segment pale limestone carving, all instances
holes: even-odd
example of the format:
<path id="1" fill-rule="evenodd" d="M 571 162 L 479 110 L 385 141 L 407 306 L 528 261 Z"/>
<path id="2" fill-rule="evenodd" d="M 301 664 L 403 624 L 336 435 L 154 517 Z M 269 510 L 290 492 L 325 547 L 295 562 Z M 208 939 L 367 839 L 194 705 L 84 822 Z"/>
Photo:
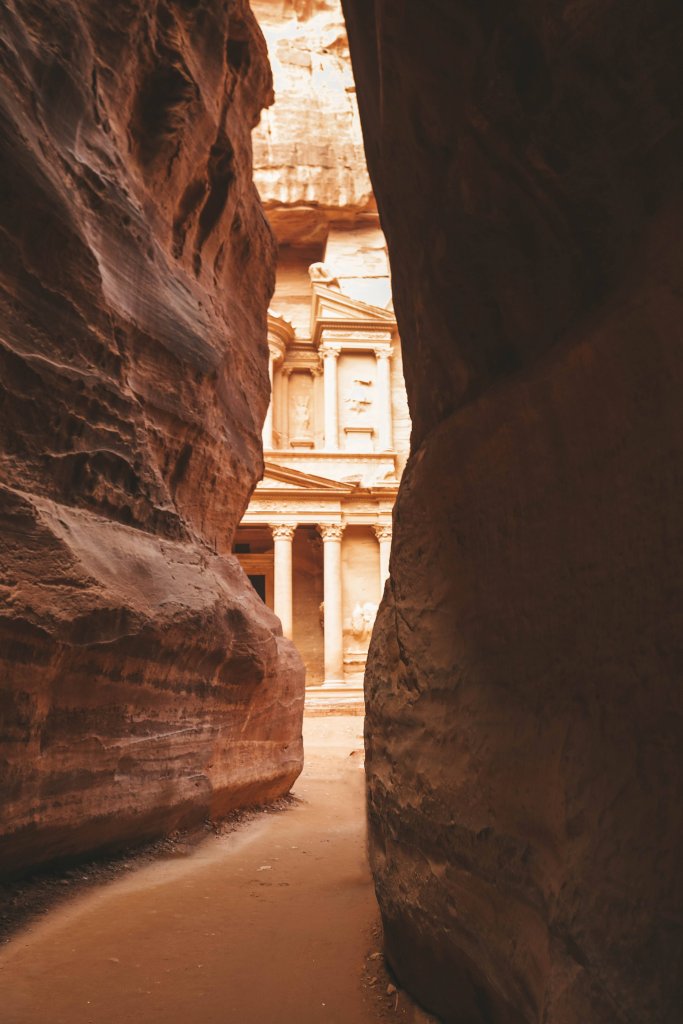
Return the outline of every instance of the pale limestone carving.
<path id="1" fill-rule="evenodd" d="M 273 538 L 277 540 L 278 539 L 292 540 L 298 524 L 291 524 L 269 524 L 271 529 Z"/>
<path id="2" fill-rule="evenodd" d="M 378 524 L 373 526 L 373 531 L 378 541 L 390 541 L 392 537 L 392 526 L 389 524 Z"/>
<path id="3" fill-rule="evenodd" d="M 329 287 L 334 287 L 339 288 L 339 283 L 337 277 L 333 275 L 329 267 L 325 263 L 317 262 L 310 265 L 308 272 L 312 283 L 324 284 Z"/>
<path id="4" fill-rule="evenodd" d="M 296 436 L 306 436 L 310 434 L 311 428 L 310 399 L 305 395 L 296 395 L 293 404 L 293 419 Z"/>
<path id="5" fill-rule="evenodd" d="M 349 394 L 344 400 L 350 412 L 356 416 L 360 416 L 368 412 L 373 403 L 373 399 L 371 393 L 372 383 L 369 379 L 359 378 L 354 378 L 352 387 Z"/>
<path id="6" fill-rule="evenodd" d="M 351 626 L 350 631 L 354 638 L 359 642 L 369 639 L 377 613 L 378 605 L 373 602 L 364 602 L 363 604 L 357 603 L 354 607 L 351 617 Z"/>
<path id="7" fill-rule="evenodd" d="M 328 523 L 326 524 L 319 524 L 318 529 L 323 540 L 323 542 L 332 541 L 341 541 L 345 525 L 341 523 Z"/>
<path id="8" fill-rule="evenodd" d="M 258 187 L 266 202 L 270 224 L 287 253 L 278 270 L 278 281 L 268 322 L 268 341 L 282 349 L 283 359 L 270 358 L 274 369 L 273 448 L 266 444 L 267 465 L 244 518 L 245 541 L 260 544 L 272 560 L 277 546 L 281 580 L 293 578 L 293 591 L 307 599 L 297 602 L 295 629 L 304 644 L 308 686 L 328 680 L 361 686 L 370 625 L 355 615 L 356 639 L 350 628 L 354 604 L 380 600 L 388 570 L 391 543 L 386 529 L 373 536 L 372 524 L 387 525 L 409 445 L 410 423 L 401 377 L 401 350 L 391 303 L 386 247 L 371 199 L 342 12 L 338 0 L 251 0 L 268 42 L 278 102 L 264 114 L 254 134 L 254 168 Z M 282 538 L 272 543 L 266 523 L 300 522 L 293 544 Z M 287 617 L 290 593 L 282 590 L 277 604 Z M 306 410 L 295 400 L 302 394 L 310 399 L 308 433 Z M 325 628 L 321 634 L 317 611 L 322 599 Z M 354 383 L 354 378 L 371 379 L 373 386 Z M 276 469 L 293 470 L 295 475 L 281 477 Z"/>

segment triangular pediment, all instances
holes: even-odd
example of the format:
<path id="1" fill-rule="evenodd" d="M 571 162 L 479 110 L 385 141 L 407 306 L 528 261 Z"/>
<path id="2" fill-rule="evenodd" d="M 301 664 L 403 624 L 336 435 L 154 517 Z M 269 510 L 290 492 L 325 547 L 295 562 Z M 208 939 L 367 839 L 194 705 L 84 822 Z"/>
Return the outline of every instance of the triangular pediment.
<path id="1" fill-rule="evenodd" d="M 373 325 L 391 328 L 396 326 L 395 313 L 390 310 L 372 305 L 361 300 L 352 298 L 335 289 L 315 282 L 313 290 L 311 333 L 313 335 L 316 322 L 331 320 L 337 322 L 351 323 L 366 326 Z"/>
<path id="2" fill-rule="evenodd" d="M 355 484 L 344 483 L 339 481 L 307 473 L 266 461 L 264 468 L 264 476 L 257 486 L 257 492 L 274 491 L 280 494 L 310 492 L 318 495 L 322 492 L 339 493 L 351 493 L 355 488 Z"/>

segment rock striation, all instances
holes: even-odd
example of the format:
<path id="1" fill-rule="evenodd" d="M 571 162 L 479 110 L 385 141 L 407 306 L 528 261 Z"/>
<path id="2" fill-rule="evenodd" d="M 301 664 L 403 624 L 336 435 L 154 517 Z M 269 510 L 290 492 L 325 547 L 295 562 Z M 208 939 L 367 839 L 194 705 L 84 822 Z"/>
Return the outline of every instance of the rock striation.
<path id="1" fill-rule="evenodd" d="M 22 872 L 40 863 L 144 837 L 286 792 L 302 767 L 303 665 L 272 614 L 260 603 L 230 551 L 232 536 L 262 470 L 260 431 L 268 400 L 266 310 L 273 286 L 274 246 L 252 181 L 251 132 L 273 91 L 263 38 L 246 1 L 130 0 L 115 5 L 73 0 L 9 1 L 0 11 L 0 192 L 3 196 L 0 269 L 0 765 L 0 871 Z"/>
<path id="2" fill-rule="evenodd" d="M 371 857 L 385 928 L 387 955 L 399 978 L 425 1005 L 451 1024 L 676 1024 L 683 1004 L 681 730 L 682 409 L 683 225 L 683 9 L 671 0 L 623 6 L 609 3 L 415 4 L 404 0 L 344 0 L 370 171 L 389 248 L 413 426 L 413 449 L 395 508 L 391 576 L 374 631 L 366 677 L 366 736 Z"/>

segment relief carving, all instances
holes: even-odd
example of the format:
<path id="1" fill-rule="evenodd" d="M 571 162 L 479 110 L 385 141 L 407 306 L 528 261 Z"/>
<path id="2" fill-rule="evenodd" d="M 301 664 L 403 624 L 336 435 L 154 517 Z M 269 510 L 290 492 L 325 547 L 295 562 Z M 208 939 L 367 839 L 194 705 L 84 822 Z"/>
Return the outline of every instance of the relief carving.
<path id="1" fill-rule="evenodd" d="M 362 604 L 356 603 L 351 616 L 351 624 L 350 631 L 355 640 L 359 642 L 369 640 L 377 613 L 378 605 L 372 602 L 366 602 Z"/>
<path id="2" fill-rule="evenodd" d="M 296 524 L 270 524 L 270 528 L 272 532 L 273 539 L 277 540 L 279 539 L 292 540 L 296 529 Z"/>
<path id="3" fill-rule="evenodd" d="M 354 378 L 353 385 L 344 401 L 351 413 L 357 416 L 361 416 L 369 411 L 373 401 L 371 393 L 372 381 L 364 378 Z"/>
<path id="4" fill-rule="evenodd" d="M 305 436 L 310 435 L 311 429 L 310 398 L 305 395 L 295 395 L 292 410 L 295 436 Z"/>
<path id="5" fill-rule="evenodd" d="M 324 542 L 332 540 L 337 541 L 341 541 L 345 525 L 340 523 L 328 523 L 326 524 L 321 524 L 317 527 Z"/>
<path id="6" fill-rule="evenodd" d="M 312 283 L 318 283 L 327 285 L 329 287 L 334 287 L 339 288 L 339 283 L 337 277 L 335 277 L 329 267 L 324 262 L 315 262 L 309 266 L 309 276 Z"/>
<path id="7" fill-rule="evenodd" d="M 373 531 L 378 541 L 392 540 L 392 524 L 378 524 L 373 526 Z"/>

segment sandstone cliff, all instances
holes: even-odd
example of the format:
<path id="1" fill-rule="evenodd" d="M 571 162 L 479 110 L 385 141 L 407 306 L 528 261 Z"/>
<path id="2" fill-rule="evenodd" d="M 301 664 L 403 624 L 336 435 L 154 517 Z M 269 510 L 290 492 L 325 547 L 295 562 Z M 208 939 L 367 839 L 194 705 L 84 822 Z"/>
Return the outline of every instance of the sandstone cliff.
<path id="1" fill-rule="evenodd" d="M 265 114 L 254 134 L 254 177 L 270 222 L 281 244 L 307 245 L 324 243 L 330 221 L 356 221 L 365 211 L 377 214 L 366 166 L 348 44 L 340 0 L 253 0 L 252 6 L 266 39 L 274 77 L 275 103 Z"/>
<path id="2" fill-rule="evenodd" d="M 680 325 L 683 314 L 683 75 L 683 8 L 672 0 L 619 5 L 600 0 L 585 3 L 417 4 L 405 0 L 344 0 L 370 169 L 392 261 L 394 292 L 414 428 L 413 451 L 396 508 L 390 581 L 374 633 L 366 682 L 366 735 L 371 853 L 390 960 L 401 981 L 449 1023 L 672 1024 L 680 1020 L 682 967 L 680 606 L 683 433 Z"/>
<path id="3" fill-rule="evenodd" d="M 242 803 L 261 801 L 286 791 L 301 769 L 302 664 L 274 618 L 261 604 L 229 553 L 232 535 L 261 471 L 260 430 L 268 399 L 265 315 L 273 284 L 273 246 L 252 181 L 250 133 L 272 91 L 265 46 L 246 1 L 134 0 L 113 4 L 74 0 L 9 1 L 0 11 L 0 193 L 3 197 L 0 274 L 0 707 L 1 869 L 23 871 L 39 862 L 153 834 Z"/>

